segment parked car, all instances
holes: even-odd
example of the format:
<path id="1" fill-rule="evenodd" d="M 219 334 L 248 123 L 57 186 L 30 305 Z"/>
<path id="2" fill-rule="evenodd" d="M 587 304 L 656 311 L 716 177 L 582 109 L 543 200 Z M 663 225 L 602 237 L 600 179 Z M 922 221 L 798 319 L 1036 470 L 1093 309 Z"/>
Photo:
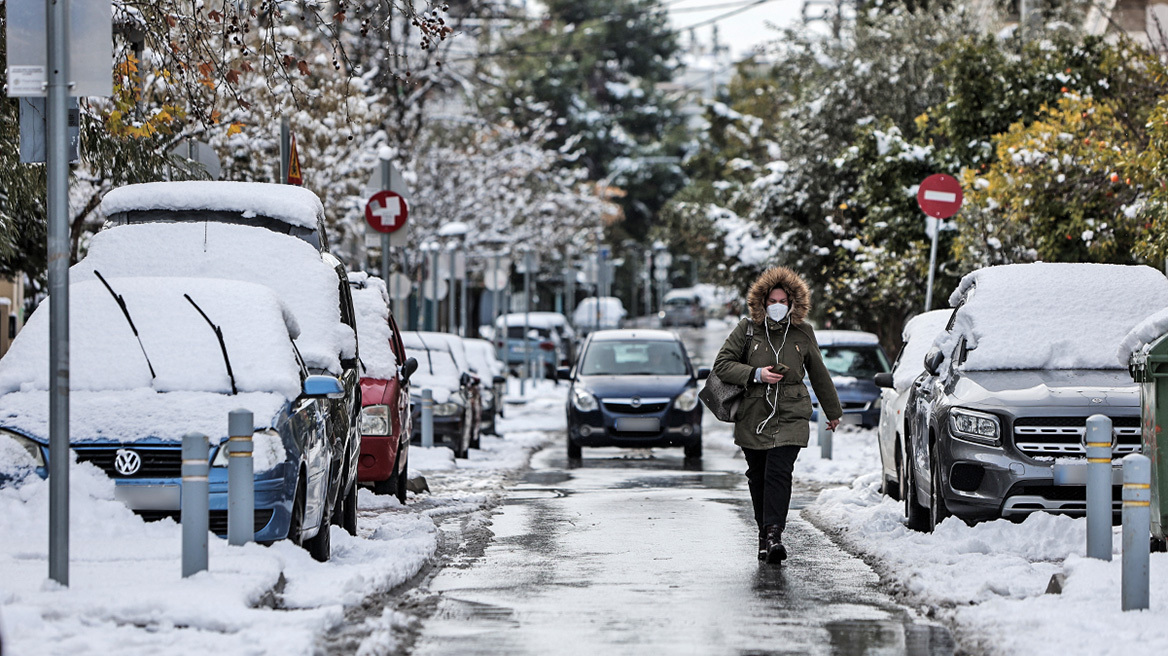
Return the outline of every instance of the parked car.
<path id="1" fill-rule="evenodd" d="M 1139 389 L 1114 356 L 1122 340 L 1153 309 L 1168 306 L 1168 279 L 1151 267 L 1094 264 L 1038 263 L 985 268 L 966 275 L 950 298 L 954 314 L 924 359 L 925 371 L 910 389 L 905 504 L 909 527 L 928 531 L 951 514 L 968 521 L 999 518 L 1021 518 L 1035 511 L 1085 515 L 1085 485 L 1056 485 L 1053 474 L 1055 459 L 1070 463 L 1083 460 L 1086 418 L 1101 413 L 1113 419 L 1113 453 L 1117 458 L 1140 450 Z M 1113 507 L 1118 514 L 1121 501 L 1116 493 Z"/>
<path id="2" fill-rule="evenodd" d="M 179 517 L 183 435 L 194 431 L 208 436 L 210 529 L 220 535 L 227 534 L 227 422 L 229 412 L 241 407 L 253 412 L 255 539 L 263 543 L 287 538 L 306 547 L 317 560 L 328 560 L 331 552 L 329 474 L 333 462 L 329 445 L 327 397 L 345 394 L 341 382 L 334 376 L 310 375 L 294 347 L 301 330 L 292 312 L 265 286 L 234 281 L 186 278 L 103 277 L 97 280 L 74 282 L 70 287 L 70 445 L 78 461 L 98 466 L 115 481 L 115 496 L 145 518 Z M 32 456 L 39 475 L 46 476 L 49 462 L 49 318 L 46 302 L 41 305 L 0 363 L 0 435 L 16 441 Z"/>
<path id="3" fill-rule="evenodd" d="M 102 199 L 100 210 L 110 226 L 146 223 L 207 222 L 228 223 L 260 227 L 306 241 L 323 253 L 329 250 L 322 203 L 312 191 L 298 186 L 250 182 L 222 181 L 174 181 L 131 184 L 110 190 Z"/>
<path id="4" fill-rule="evenodd" d="M 865 428 L 873 428 L 879 423 L 880 411 L 880 390 L 872 380 L 876 374 L 890 371 L 890 360 L 872 332 L 824 330 L 816 333 L 817 339 L 825 366 L 831 374 L 844 412 L 843 422 L 858 424 Z M 818 403 L 814 392 L 808 384 L 813 406 L 812 420 L 818 420 Z"/>
<path id="5" fill-rule="evenodd" d="M 530 326 L 540 329 L 542 333 L 550 334 L 556 342 L 559 360 L 556 366 L 572 366 L 575 361 L 579 337 L 566 316 L 557 312 L 534 311 L 529 313 L 513 313 L 502 315 L 496 320 L 495 330 L 498 334 L 504 326 L 523 326 L 526 320 Z"/>
<path id="6" fill-rule="evenodd" d="M 890 372 L 877 373 L 872 380 L 880 388 L 878 440 L 882 469 L 882 492 L 897 500 L 902 500 L 906 478 L 903 474 L 905 450 L 907 392 L 916 377 L 922 373 L 924 356 L 939 333 L 943 331 L 952 314 L 952 310 L 933 310 L 913 317 L 905 323 L 902 333 L 903 344 Z"/>
<path id="7" fill-rule="evenodd" d="M 339 260 L 328 253 L 322 253 L 303 240 L 253 226 L 211 222 L 204 223 L 182 222 L 124 225 L 101 230 L 91 239 L 87 256 L 71 268 L 70 277 L 76 280 L 95 280 L 94 270 L 109 276 L 209 277 L 259 283 L 271 288 L 296 316 L 303 336 L 296 342 L 310 373 L 337 376 L 347 390 L 344 398 L 329 400 L 328 420 L 334 464 L 330 472 L 329 497 L 336 503 L 330 518 L 355 536 L 356 532 L 357 466 L 360 449 L 359 421 L 361 408 L 355 319 L 347 276 Z"/>
<path id="8" fill-rule="evenodd" d="M 463 339 L 472 371 L 480 378 L 482 406 L 481 432 L 492 435 L 498 435 L 495 418 L 503 414 L 503 399 L 506 381 L 505 375 L 506 367 L 497 356 L 497 350 L 491 342 L 481 339 Z M 489 380 L 491 384 L 489 388 L 485 383 Z"/>
<path id="9" fill-rule="evenodd" d="M 395 318 L 389 307 L 390 302 L 385 284 L 380 278 L 370 276 L 364 272 L 348 273 L 357 321 L 359 342 L 361 346 L 362 377 L 360 381 L 362 398 L 360 458 L 358 468 L 358 481 L 372 484 L 375 494 L 394 494 L 403 505 L 407 498 L 408 450 L 412 432 L 409 379 L 418 366 L 418 361 L 407 356 Z"/>
<path id="10" fill-rule="evenodd" d="M 434 444 L 450 446 L 457 458 L 467 458 L 470 448 L 478 448 L 481 419 L 481 404 L 480 381 L 471 371 L 464 347 L 460 347 L 461 337 L 442 333 L 414 331 L 403 333 L 402 337 L 408 356 L 416 359 L 419 364 L 417 372 L 411 377 L 411 394 L 413 430 L 412 437 L 413 444 L 420 444 L 422 435 L 421 409 L 423 388 L 432 390 L 434 406 Z"/>
<path id="11" fill-rule="evenodd" d="M 691 288 L 675 289 L 667 292 L 664 298 L 664 308 L 658 314 L 662 327 L 683 326 L 701 327 L 705 325 L 706 316 L 701 297 Z"/>
<path id="12" fill-rule="evenodd" d="M 589 297 L 580 301 L 573 313 L 572 324 L 581 336 L 595 330 L 618 329 L 622 327 L 627 312 L 619 298 L 613 297 Z"/>
<path id="13" fill-rule="evenodd" d="M 709 377 L 709 368 L 694 369 L 682 343 L 673 332 L 657 330 L 604 330 L 591 333 L 582 347 L 582 356 L 575 368 L 559 368 L 558 375 L 570 381 L 567 406 L 567 454 L 569 459 L 580 459 L 583 446 L 654 447 L 683 447 L 686 458 L 700 458 L 702 454 L 702 408 L 697 398 L 698 381 Z"/>
<path id="14" fill-rule="evenodd" d="M 554 379 L 557 366 L 569 366 L 566 346 L 560 336 L 559 330 L 549 321 L 533 316 L 539 313 L 514 313 L 500 316 L 495 325 L 495 344 L 502 351 L 507 365 L 521 372 L 525 362 L 530 362 L 534 368 L 542 363 L 543 376 Z"/>

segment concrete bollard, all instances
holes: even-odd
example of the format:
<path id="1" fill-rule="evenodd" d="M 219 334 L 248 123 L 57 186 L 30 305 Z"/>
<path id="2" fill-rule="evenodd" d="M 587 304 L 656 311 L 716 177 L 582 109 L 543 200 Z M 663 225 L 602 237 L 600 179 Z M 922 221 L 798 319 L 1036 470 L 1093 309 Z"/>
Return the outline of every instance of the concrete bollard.
<path id="1" fill-rule="evenodd" d="M 1123 457 L 1123 485 L 1122 498 L 1123 502 L 1122 561 L 1122 610 L 1145 610 L 1149 608 L 1149 579 L 1151 471 L 1151 460 L 1146 456 L 1135 453 Z"/>
<path id="2" fill-rule="evenodd" d="M 1105 415 L 1097 414 L 1087 418 L 1085 439 L 1087 462 L 1086 499 L 1087 523 L 1087 557 L 1108 561 L 1112 560 L 1112 543 L 1111 539 L 1113 518 L 1112 489 L 1112 437 L 1113 433 L 1112 420 Z"/>
<path id="3" fill-rule="evenodd" d="M 229 412 L 228 467 L 228 544 L 233 545 L 242 545 L 254 540 L 254 486 L 253 441 L 254 422 L 252 413 L 244 408 Z"/>
<path id="4" fill-rule="evenodd" d="M 828 460 L 832 459 L 832 432 L 827 430 L 826 418 L 822 408 L 820 406 L 817 417 L 817 437 L 820 445 L 821 453 L 821 458 Z"/>
<path id="5" fill-rule="evenodd" d="M 434 406 L 432 390 L 427 388 L 422 390 L 422 399 L 421 416 L 422 426 L 421 430 L 422 440 L 422 446 L 428 448 L 433 447 L 434 443 Z"/>
<path id="6" fill-rule="evenodd" d="M 206 435 L 192 432 L 183 436 L 181 473 L 182 477 L 181 494 L 182 553 L 182 577 L 189 577 L 208 568 L 209 496 L 208 476 L 209 472 L 209 444 Z"/>

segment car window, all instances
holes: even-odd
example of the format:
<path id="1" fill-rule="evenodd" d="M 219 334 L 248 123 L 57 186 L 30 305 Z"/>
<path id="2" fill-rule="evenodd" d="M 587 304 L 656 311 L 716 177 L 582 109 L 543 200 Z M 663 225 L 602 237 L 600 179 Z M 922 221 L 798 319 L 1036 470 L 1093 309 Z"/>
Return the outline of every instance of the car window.
<path id="1" fill-rule="evenodd" d="M 856 346 L 822 346 L 821 351 L 824 363 L 829 372 L 835 376 L 845 376 L 859 378 L 870 378 L 876 374 L 889 371 L 890 367 L 887 358 L 881 349 L 875 345 L 868 346 L 860 345 Z"/>
<path id="2" fill-rule="evenodd" d="M 582 375 L 686 375 L 688 371 L 685 355 L 679 343 L 670 341 L 606 341 L 592 342 L 585 355 L 581 367 Z"/>

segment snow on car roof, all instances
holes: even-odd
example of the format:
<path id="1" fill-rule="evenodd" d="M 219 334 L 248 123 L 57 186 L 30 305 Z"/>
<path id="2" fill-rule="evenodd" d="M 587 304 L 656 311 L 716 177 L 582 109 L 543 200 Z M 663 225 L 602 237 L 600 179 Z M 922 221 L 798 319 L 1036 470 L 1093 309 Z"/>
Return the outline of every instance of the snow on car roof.
<path id="1" fill-rule="evenodd" d="M 117 301 L 99 280 L 80 281 L 70 285 L 70 390 L 103 391 L 146 388 L 161 392 L 202 392 L 231 394 L 231 383 L 217 336 L 185 295 L 189 295 L 221 330 L 239 392 L 275 392 L 294 400 L 301 392 L 300 372 L 290 338 L 297 332 L 296 320 L 270 289 L 258 284 L 211 279 L 107 277 L 112 289 L 121 296 L 139 334 L 136 338 Z M 43 302 L 0 361 L 0 392 L 49 390 L 49 311 Z"/>
<path id="2" fill-rule="evenodd" d="M 1128 368 L 1132 354 L 1143 351 L 1161 336 L 1168 332 L 1168 308 L 1164 308 L 1151 314 L 1141 321 L 1125 336 L 1117 350 L 1116 357 L 1122 367 Z"/>
<path id="3" fill-rule="evenodd" d="M 459 390 L 461 373 L 448 350 L 441 348 L 428 348 L 406 344 L 406 355 L 417 360 L 418 368 L 410 379 L 411 395 L 421 396 L 423 389 L 431 389 L 434 403 L 446 403 L 453 393 Z"/>
<path id="4" fill-rule="evenodd" d="M 817 340 L 819 346 L 841 345 L 878 344 L 879 342 L 878 337 L 873 333 L 858 331 L 834 330 L 824 330 L 815 332 Z"/>
<path id="5" fill-rule="evenodd" d="M 111 190 L 102 198 L 101 211 L 106 217 L 121 212 L 137 210 L 198 210 L 240 212 L 243 216 L 258 215 L 271 217 L 293 225 L 316 229 L 324 214 L 323 205 L 314 192 L 299 186 L 251 182 L 219 181 L 175 181 L 171 182 L 154 182 L 128 185 Z"/>
<path id="6" fill-rule="evenodd" d="M 95 280 L 94 271 L 100 271 L 112 284 L 114 278 L 144 276 L 216 278 L 260 283 L 270 288 L 293 312 L 301 328 L 297 344 L 307 365 L 340 374 L 340 357 L 351 358 L 356 354 L 356 337 L 351 328 L 341 322 L 339 280 L 332 266 L 326 263 L 319 252 L 305 241 L 258 227 L 216 223 L 161 223 L 120 226 L 98 232 L 92 239 L 87 256 L 69 270 L 73 280 Z"/>
<path id="7" fill-rule="evenodd" d="M 904 392 L 924 369 L 923 364 L 925 355 L 931 347 L 939 333 L 943 332 L 953 309 L 943 309 L 930 311 L 915 316 L 908 320 L 903 329 L 902 336 L 904 344 L 893 372 L 894 389 Z"/>
<path id="8" fill-rule="evenodd" d="M 677 337 L 672 331 L 649 329 L 616 329 L 612 330 L 602 330 L 591 333 L 592 341 L 636 340 L 659 341 L 678 341 Z"/>
<path id="9" fill-rule="evenodd" d="M 564 315 L 556 312 L 533 312 L 527 313 L 512 313 L 501 315 L 497 320 L 498 325 L 517 326 L 523 326 L 527 320 L 529 327 L 542 328 L 547 328 L 566 325 L 568 321 Z"/>
<path id="10" fill-rule="evenodd" d="M 364 366 L 363 377 L 387 380 L 394 378 L 397 372 L 398 364 L 391 347 L 392 329 L 389 323 L 389 298 L 384 281 L 379 278 L 361 274 L 349 273 L 349 280 L 364 286 L 355 287 L 351 290 L 354 309 L 356 316 L 361 360 Z"/>
<path id="11" fill-rule="evenodd" d="M 501 375 L 505 370 L 505 365 L 499 360 L 495 346 L 487 340 L 471 338 L 467 338 L 463 340 L 466 348 L 466 352 L 473 368 L 482 376 L 491 375 Z"/>
<path id="12" fill-rule="evenodd" d="M 1030 369 L 1120 369 L 1115 353 L 1127 334 L 1151 312 L 1168 306 L 1168 279 L 1152 267 L 1077 263 L 1035 263 L 988 267 L 966 275 L 949 300 L 953 306 L 966 299 L 956 314 L 952 331 L 939 336 L 936 343 L 948 357 L 959 338 L 966 338 L 968 355 L 963 367 L 968 370 Z"/>
<path id="13" fill-rule="evenodd" d="M 403 345 L 409 348 L 445 351 L 450 353 L 460 372 L 466 372 L 471 371 L 465 348 L 461 336 L 446 333 L 423 331 L 402 332 Z"/>

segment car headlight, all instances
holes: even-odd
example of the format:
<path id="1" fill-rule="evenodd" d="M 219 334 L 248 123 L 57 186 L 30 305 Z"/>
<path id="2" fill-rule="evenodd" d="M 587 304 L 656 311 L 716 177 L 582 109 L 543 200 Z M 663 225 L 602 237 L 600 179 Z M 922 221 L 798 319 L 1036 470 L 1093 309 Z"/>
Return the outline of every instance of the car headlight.
<path id="1" fill-rule="evenodd" d="M 571 398 L 573 407 L 580 412 L 591 412 L 599 409 L 599 404 L 596 398 L 586 390 L 582 388 L 577 387 L 573 388 Z"/>
<path id="2" fill-rule="evenodd" d="M 435 404 L 434 411 L 435 416 L 439 416 L 446 417 L 461 414 L 463 408 L 459 404 L 451 402 Z"/>
<path id="3" fill-rule="evenodd" d="M 1000 420 L 994 415 L 961 408 L 952 408 L 950 412 L 949 419 L 950 429 L 954 437 L 960 439 L 976 443 L 996 446 L 999 442 L 1000 432 Z"/>
<path id="4" fill-rule="evenodd" d="M 380 405 L 363 406 L 360 421 L 360 430 L 363 435 L 389 435 L 391 425 L 389 415 L 389 405 Z"/>
<path id="5" fill-rule="evenodd" d="M 46 465 L 43 452 L 40 446 L 36 441 L 9 430 L 0 429 L 0 436 L 5 436 L 12 439 L 26 450 L 33 460 L 36 467 L 45 467 Z"/>
<path id="6" fill-rule="evenodd" d="M 220 444 L 211 463 L 211 467 L 227 467 L 229 460 L 228 448 L 229 440 L 224 439 Z M 256 434 L 266 434 L 274 437 L 280 439 L 279 433 L 274 429 L 269 428 L 261 431 L 256 431 Z M 253 443 L 253 455 L 254 453 L 254 441 Z"/>
<path id="7" fill-rule="evenodd" d="M 688 388 L 675 398 L 673 404 L 675 409 L 684 412 L 692 411 L 697 405 L 698 401 L 698 391 L 696 387 Z"/>

